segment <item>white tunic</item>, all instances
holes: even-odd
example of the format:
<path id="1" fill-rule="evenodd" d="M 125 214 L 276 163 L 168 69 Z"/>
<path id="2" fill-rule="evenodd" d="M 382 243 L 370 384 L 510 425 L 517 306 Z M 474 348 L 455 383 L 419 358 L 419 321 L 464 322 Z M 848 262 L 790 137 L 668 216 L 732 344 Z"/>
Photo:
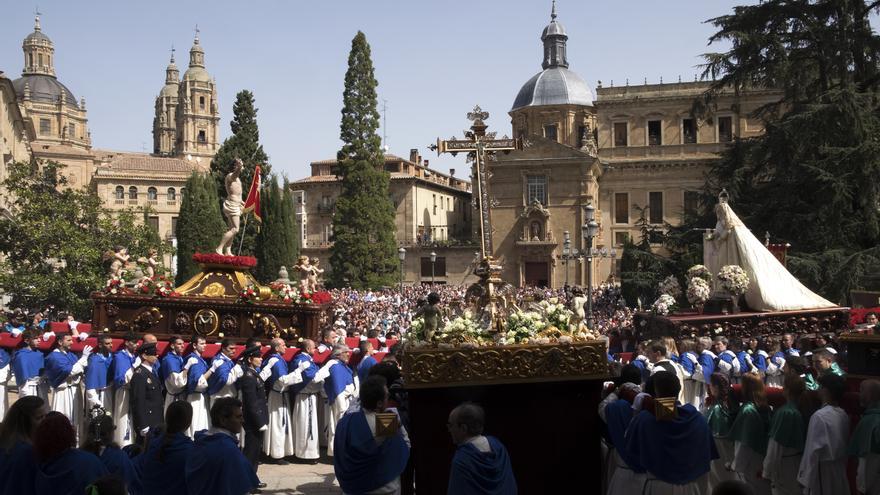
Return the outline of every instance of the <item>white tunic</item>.
<path id="1" fill-rule="evenodd" d="M 321 431 L 318 426 L 318 405 L 322 384 L 312 381 L 302 391 L 296 394 L 292 414 L 292 419 L 294 443 L 294 455 L 301 459 L 316 459 L 320 458 L 319 447 L 319 440 L 321 436 Z"/>
<path id="2" fill-rule="evenodd" d="M 867 495 L 880 495 L 880 454 L 869 454 L 868 456 L 859 458 L 856 481 L 858 491 Z"/>
<path id="3" fill-rule="evenodd" d="M 763 467 L 764 457 L 750 447 L 736 440 L 735 445 L 734 460 L 732 466 L 733 470 L 737 472 L 742 480 L 749 484 L 753 489 L 756 495 L 771 495 L 770 482 L 766 479 L 761 478 L 758 474 L 762 471 Z"/>
<path id="4" fill-rule="evenodd" d="M 207 381 L 203 374 L 198 380 L 194 393 L 188 393 L 185 400 L 190 403 L 193 409 L 193 413 L 191 426 L 187 431 L 187 436 L 194 437 L 194 433 L 202 430 L 206 430 L 210 428 L 209 403 L 208 399 L 204 393 L 208 386 Z"/>
<path id="5" fill-rule="evenodd" d="M 768 444 L 767 452 L 764 459 L 762 476 L 770 481 L 773 495 L 800 495 L 803 491 L 797 481 L 797 476 L 802 454 L 799 450 L 781 446 L 776 440 L 771 438 Z"/>
<path id="6" fill-rule="evenodd" d="M 804 451 L 797 479 L 804 488 L 804 495 L 833 495 L 850 493 L 846 470 L 847 460 L 847 443 L 850 431 L 849 416 L 839 407 L 827 405 L 818 410 L 810 419 Z"/>
<path id="7" fill-rule="evenodd" d="M 328 401 L 328 406 L 325 410 L 325 414 L 327 434 L 327 456 L 333 456 L 333 445 L 335 436 L 336 426 L 338 422 L 349 408 L 352 397 L 357 397 L 358 383 L 357 375 L 355 373 L 354 378 L 354 383 L 347 385 L 345 389 L 331 402 Z M 331 367 L 336 365 L 347 366 L 343 363 L 335 358 L 328 361 L 319 371 L 313 381 L 322 382 L 329 376 Z"/>
<path id="8" fill-rule="evenodd" d="M 83 419 L 84 407 L 83 398 L 80 385 L 87 361 L 87 355 L 80 358 L 76 361 L 67 377 L 63 382 L 53 389 L 52 410 L 59 412 L 65 415 L 70 421 L 77 433 L 77 438 L 82 433 L 83 427 Z M 55 349 L 53 352 L 67 354 L 59 349 Z"/>
<path id="9" fill-rule="evenodd" d="M 164 407 L 166 411 L 173 402 L 181 400 L 185 400 L 188 374 L 188 370 L 183 369 L 179 372 L 172 372 L 167 375 L 164 382 L 166 392 Z"/>
<path id="10" fill-rule="evenodd" d="M 268 400 L 269 422 L 268 428 L 264 434 L 264 453 L 274 459 L 280 459 L 294 454 L 293 430 L 289 398 L 287 390 L 290 385 L 302 382 L 302 369 L 297 369 L 276 379 L 270 391 Z M 265 367 L 271 370 L 271 365 Z M 269 363 L 274 364 L 271 358 Z"/>
<path id="11" fill-rule="evenodd" d="M 0 369 L 0 422 L 2 422 L 5 416 L 5 413 L 8 407 L 7 398 L 7 383 L 11 374 L 10 370 L 12 366 L 8 364 Z"/>
<path id="12" fill-rule="evenodd" d="M 638 491 L 629 493 L 648 495 L 706 495 L 709 493 L 708 482 L 708 473 L 698 479 L 686 484 L 671 484 L 660 480 L 648 473 L 645 479 L 644 485 L 642 489 Z"/>
<path id="13" fill-rule="evenodd" d="M 115 388 L 114 395 L 113 417 L 116 424 L 116 428 L 114 432 L 114 441 L 121 447 L 135 443 L 134 442 L 136 435 L 132 428 L 129 406 L 129 384 L 132 377 L 135 366 L 133 366 L 125 373 L 124 386 Z"/>

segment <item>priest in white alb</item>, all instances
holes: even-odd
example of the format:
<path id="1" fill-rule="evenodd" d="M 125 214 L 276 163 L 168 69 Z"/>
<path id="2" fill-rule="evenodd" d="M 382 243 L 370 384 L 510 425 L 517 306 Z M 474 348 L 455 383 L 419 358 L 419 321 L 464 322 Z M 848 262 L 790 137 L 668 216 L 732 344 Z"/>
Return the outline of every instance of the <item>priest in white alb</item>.
<path id="1" fill-rule="evenodd" d="M 319 440 L 321 436 L 321 432 L 318 427 L 318 401 L 323 384 L 314 380 L 320 368 L 314 363 L 312 355 L 315 349 L 315 342 L 309 339 L 305 339 L 300 346 L 301 351 L 295 356 L 290 365 L 291 369 L 302 369 L 301 377 L 302 381 L 291 386 L 289 390 L 292 404 L 292 418 L 294 438 L 294 454 L 297 458 L 314 462 L 320 457 L 319 448 Z"/>
<path id="2" fill-rule="evenodd" d="M 82 433 L 84 405 L 80 384 L 92 347 L 86 345 L 81 357 L 75 355 L 70 349 L 73 342 L 72 336 L 68 334 L 56 336 L 56 348 L 47 356 L 46 361 L 45 373 L 53 392 L 52 409 L 65 415 L 71 422 L 78 435 Z"/>
<path id="3" fill-rule="evenodd" d="M 318 372 L 314 378 L 315 382 L 322 382 L 324 391 L 327 397 L 327 405 L 325 414 L 327 434 L 327 455 L 332 457 L 336 425 L 348 409 L 352 398 L 357 397 L 358 391 L 358 378 L 347 364 L 351 354 L 350 348 L 343 344 L 335 344 L 332 351 L 331 357 Z"/>
<path id="4" fill-rule="evenodd" d="M 287 349 L 284 340 L 280 338 L 275 338 L 269 343 L 272 350 L 265 364 L 263 370 L 271 373 L 265 381 L 266 387 L 269 391 L 268 403 L 269 419 L 269 426 L 265 434 L 263 450 L 266 455 L 270 457 L 278 464 L 286 464 L 283 458 L 294 455 L 292 417 L 290 411 L 290 404 L 288 390 L 290 386 L 302 381 L 302 371 L 306 366 L 289 367 L 284 358 Z"/>
<path id="5" fill-rule="evenodd" d="M 848 415 L 840 406 L 846 390 L 846 378 L 831 373 L 819 377 L 819 392 L 824 406 L 813 414 L 810 419 L 802 458 L 797 478 L 798 482 L 804 487 L 803 495 L 850 494 L 847 474 L 847 444 L 850 434 L 850 423 Z"/>

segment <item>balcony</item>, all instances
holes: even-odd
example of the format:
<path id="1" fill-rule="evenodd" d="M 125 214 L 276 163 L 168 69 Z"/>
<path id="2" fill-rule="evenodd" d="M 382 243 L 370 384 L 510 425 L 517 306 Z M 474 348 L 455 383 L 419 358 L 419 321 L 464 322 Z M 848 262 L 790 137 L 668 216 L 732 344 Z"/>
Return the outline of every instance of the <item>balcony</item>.
<path id="1" fill-rule="evenodd" d="M 529 238 L 522 236 L 516 242 L 516 246 L 541 246 L 545 247 L 559 244 L 552 234 L 552 230 L 540 236 L 533 236 Z"/>
<path id="2" fill-rule="evenodd" d="M 138 204 L 138 200 L 136 199 L 129 199 L 128 202 L 129 205 L 136 205 Z"/>
<path id="3" fill-rule="evenodd" d="M 335 203 L 319 203 L 317 206 L 318 214 L 332 214 L 335 210 Z"/>
<path id="4" fill-rule="evenodd" d="M 717 154 L 724 150 L 730 143 L 695 143 L 693 144 L 670 144 L 655 146 L 632 146 L 610 147 L 602 148 L 599 153 L 602 158 L 623 159 L 671 159 L 688 157 L 697 154 Z"/>

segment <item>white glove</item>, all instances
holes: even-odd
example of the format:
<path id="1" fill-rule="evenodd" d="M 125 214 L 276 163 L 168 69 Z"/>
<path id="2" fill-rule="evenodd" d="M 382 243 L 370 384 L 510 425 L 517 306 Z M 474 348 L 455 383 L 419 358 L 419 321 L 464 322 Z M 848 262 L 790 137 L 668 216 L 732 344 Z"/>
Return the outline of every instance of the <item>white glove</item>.
<path id="1" fill-rule="evenodd" d="M 78 338 L 81 342 L 82 341 L 86 340 L 89 336 L 89 334 L 84 332 L 80 332 L 78 336 Z"/>
<path id="2" fill-rule="evenodd" d="M 140 430 L 140 434 L 143 436 L 146 436 L 149 431 L 149 427 L 147 427 Z"/>
<path id="3" fill-rule="evenodd" d="M 92 352 L 93 351 L 93 347 L 88 345 L 85 345 L 83 349 L 82 355 L 84 358 L 88 358 L 88 357 Z"/>
<path id="4" fill-rule="evenodd" d="M 686 354 L 685 357 L 695 365 L 699 364 L 698 363 L 698 359 L 694 355 L 690 354 Z"/>
<path id="5" fill-rule="evenodd" d="M 298 366 L 298 370 L 304 370 L 310 367 L 312 363 L 311 362 L 307 360 L 303 360 Z"/>
<path id="6" fill-rule="evenodd" d="M 264 425 L 258 430 L 261 431 L 267 431 L 268 429 L 268 425 Z"/>
<path id="7" fill-rule="evenodd" d="M 217 371 L 223 364 L 223 361 L 219 359 L 213 361 L 210 370 L 213 373 Z"/>
<path id="8" fill-rule="evenodd" d="M 133 364 L 133 368 L 136 368 L 140 366 L 141 362 L 141 361 L 140 357 L 136 357 Z"/>
<path id="9" fill-rule="evenodd" d="M 194 357 L 191 357 L 186 363 L 184 367 L 184 370 L 188 371 L 191 367 L 198 363 L 198 359 Z"/>
<path id="10" fill-rule="evenodd" d="M 271 357 L 263 366 L 263 369 L 270 369 L 274 367 L 274 365 L 278 360 L 279 359 L 275 357 Z"/>

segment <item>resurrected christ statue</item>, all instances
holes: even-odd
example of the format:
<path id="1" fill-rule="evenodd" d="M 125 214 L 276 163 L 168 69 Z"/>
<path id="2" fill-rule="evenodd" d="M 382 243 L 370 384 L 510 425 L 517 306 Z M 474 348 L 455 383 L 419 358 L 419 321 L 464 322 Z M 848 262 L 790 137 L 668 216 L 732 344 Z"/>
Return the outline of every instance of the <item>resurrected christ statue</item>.
<path id="1" fill-rule="evenodd" d="M 225 178 L 225 185 L 227 196 L 223 203 L 222 210 L 227 223 L 228 229 L 222 236 L 220 243 L 216 249 L 216 253 L 229 256 L 233 256 L 232 249 L 233 241 L 239 230 L 240 224 L 240 219 L 243 207 L 242 194 L 242 187 L 240 176 L 243 164 L 239 158 L 235 158 L 233 165 L 233 169 Z"/>

